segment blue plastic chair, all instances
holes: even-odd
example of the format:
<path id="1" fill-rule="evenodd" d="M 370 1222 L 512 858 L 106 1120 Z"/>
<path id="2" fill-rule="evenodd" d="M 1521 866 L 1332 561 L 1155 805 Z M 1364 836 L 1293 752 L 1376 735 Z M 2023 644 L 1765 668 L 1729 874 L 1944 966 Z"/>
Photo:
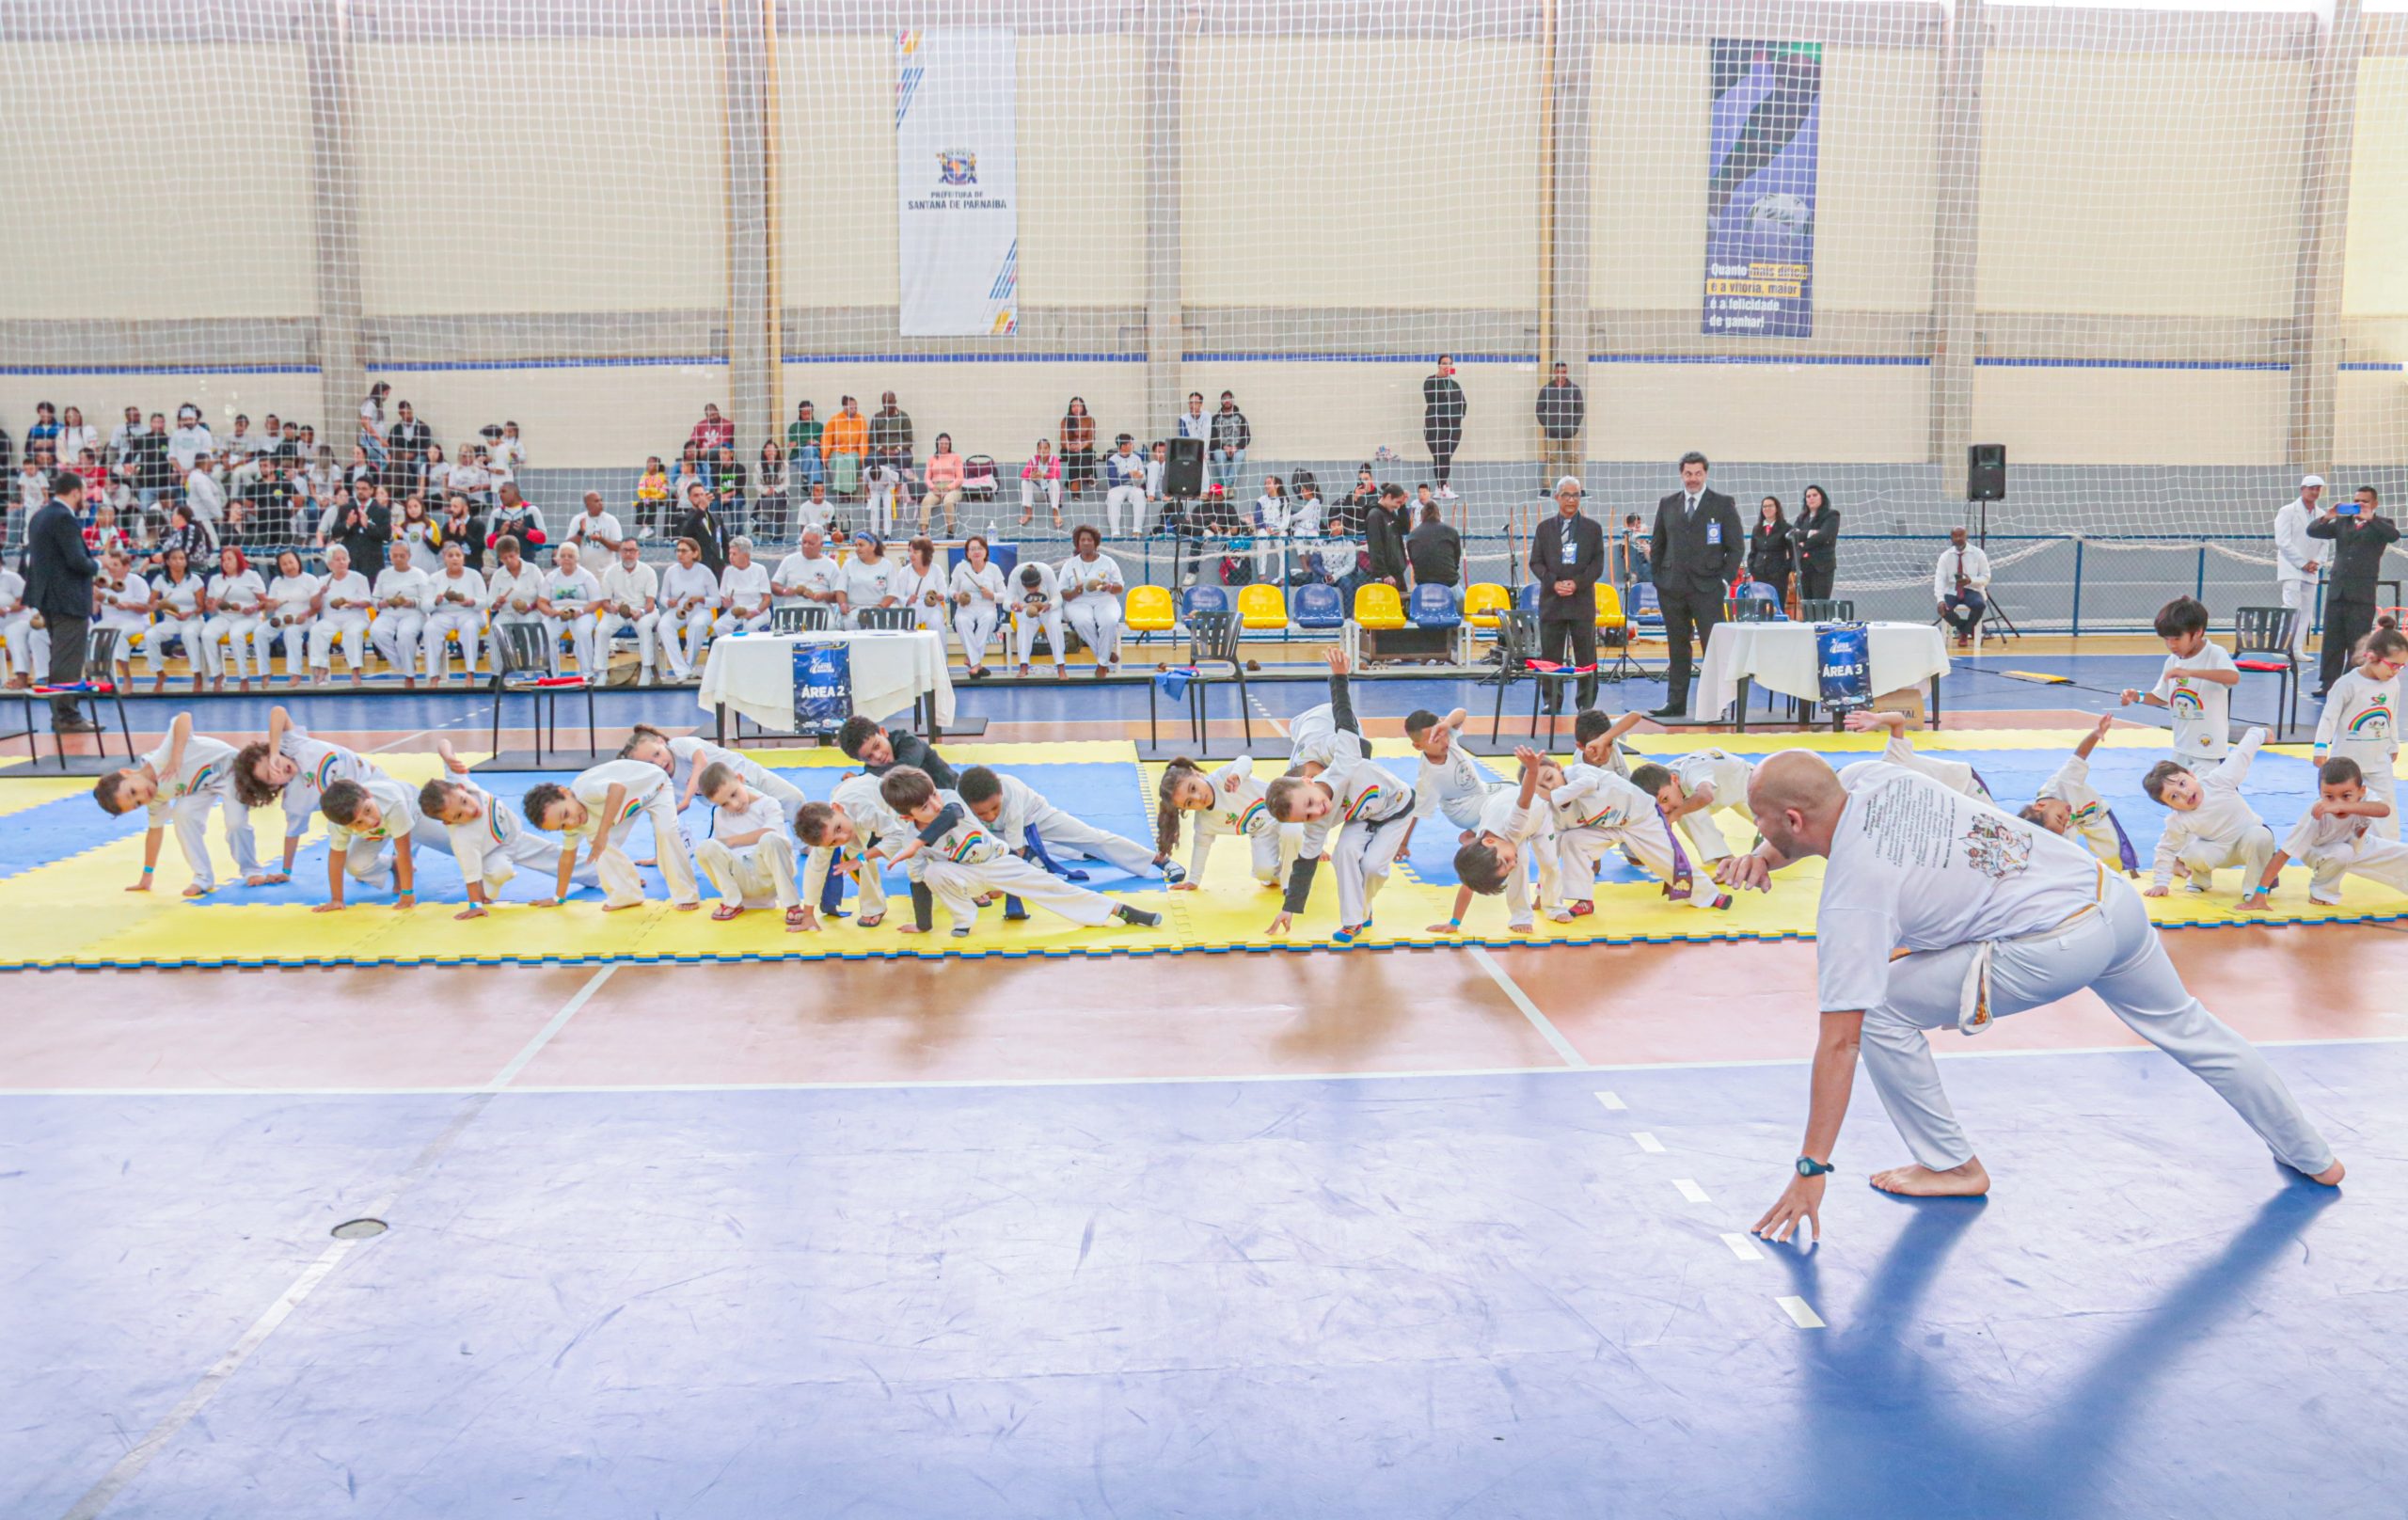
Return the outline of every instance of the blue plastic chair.
<path id="1" fill-rule="evenodd" d="M 1324 583 L 1308 583 L 1294 589 L 1291 609 L 1292 622 L 1298 628 L 1315 630 L 1337 630 L 1344 625 L 1346 619 L 1345 599 L 1337 587 Z"/>
<path id="2" fill-rule="evenodd" d="M 1460 626 L 1463 621 L 1460 595 L 1455 588 L 1438 585 L 1424 584 L 1414 587 L 1407 609 L 1408 618 L 1416 627 L 1443 629 Z"/>
<path id="3" fill-rule="evenodd" d="M 1187 588 L 1182 594 L 1180 607 L 1182 619 L 1191 619 L 1200 613 L 1227 613 L 1230 609 L 1227 591 L 1219 586 L 1197 585 Z"/>

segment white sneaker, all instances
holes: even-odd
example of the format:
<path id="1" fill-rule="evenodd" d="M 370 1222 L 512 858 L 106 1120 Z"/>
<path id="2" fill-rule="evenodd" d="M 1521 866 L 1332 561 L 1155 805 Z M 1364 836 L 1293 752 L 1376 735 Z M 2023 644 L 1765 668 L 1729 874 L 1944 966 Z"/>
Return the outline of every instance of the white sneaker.
<path id="1" fill-rule="evenodd" d="M 1448 486 L 1442 486 L 1434 493 L 1436 499 L 1452 500 L 1457 499 L 1456 494 Z"/>
<path id="2" fill-rule="evenodd" d="M 654 671 L 649 667 L 645 667 L 641 670 L 638 683 L 639 687 L 651 687 L 654 683 Z"/>

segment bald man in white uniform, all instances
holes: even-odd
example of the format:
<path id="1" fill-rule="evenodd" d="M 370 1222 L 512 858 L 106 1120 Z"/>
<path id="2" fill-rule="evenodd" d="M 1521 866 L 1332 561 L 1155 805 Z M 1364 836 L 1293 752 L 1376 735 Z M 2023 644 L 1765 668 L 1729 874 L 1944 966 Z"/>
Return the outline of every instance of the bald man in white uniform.
<path id="1" fill-rule="evenodd" d="M 2088 987 L 2138 1034 L 2191 1069 L 2226 1100 L 2284 1164 L 2322 1184 L 2337 1184 L 2345 1170 L 2259 1052 L 2207 1010 L 2182 985 L 2137 894 L 2079 845 L 1891 763 L 1863 762 L 1838 775 L 1819 754 L 1791 750 L 1760 766 L 1749 798 L 1765 843 L 1717 868 L 1728 885 L 1769 890 L 1771 872 L 1809 855 L 1827 860 L 1815 930 L 1820 1021 L 1805 1143 L 1788 1189 L 1754 1228 L 1778 1241 L 1809 1224 L 1819 1237 L 1819 1207 L 1861 1052 L 1866 1070 L 1916 1164 L 1873 1174 L 1874 1186 L 1908 1195 L 1977 1195 L 1990 1185 L 1942 1089 L 1927 1032 L 1954 1027 L 1970 1037 L 1997 1018 L 2042 1006 Z"/>

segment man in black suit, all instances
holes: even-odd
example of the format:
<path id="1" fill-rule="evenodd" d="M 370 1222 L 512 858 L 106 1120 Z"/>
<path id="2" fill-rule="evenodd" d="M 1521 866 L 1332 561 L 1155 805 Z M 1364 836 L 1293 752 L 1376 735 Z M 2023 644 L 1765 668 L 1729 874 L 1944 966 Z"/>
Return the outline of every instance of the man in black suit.
<path id="1" fill-rule="evenodd" d="M 1576 695 L 1580 708 L 1593 705 L 1596 684 L 1596 607 L 1594 588 L 1606 566 L 1603 526 L 1581 514 L 1583 489 L 1578 478 L 1567 475 L 1558 480 L 1555 492 L 1559 514 L 1539 525 L 1532 538 L 1528 568 L 1539 589 L 1539 623 L 1542 658 L 1585 668 Z M 1560 711 L 1562 688 L 1559 682 L 1548 685 L 1548 711 Z"/>
<path id="2" fill-rule="evenodd" d="M 41 617 L 51 641 L 47 683 L 53 686 L 70 686 L 84 679 L 88 628 L 93 610 L 93 587 L 97 567 L 82 538 L 80 515 L 86 484 L 80 476 L 63 468 L 51 475 L 49 500 L 29 519 L 24 558 L 26 579 L 25 604 Z M 53 697 L 54 729 L 60 733 L 97 732 L 101 725 L 81 713 L 74 693 Z"/>
<path id="3" fill-rule="evenodd" d="M 1709 462 L 1694 450 L 1680 460 L 1683 488 L 1660 499 L 1652 536 L 1650 554 L 1670 650 L 1667 705 L 1652 716 L 1670 719 L 1687 716 L 1693 641 L 1702 649 L 1721 619 L 1730 583 L 1744 558 L 1746 535 L 1731 497 L 1705 488 Z"/>
<path id="4" fill-rule="evenodd" d="M 2379 497 L 2373 487 L 2359 487 L 2347 513 L 2329 508 L 2305 528 L 2309 537 L 2335 542 L 2322 633 L 2321 684 L 2317 695 L 2322 698 L 2336 680 L 2349 670 L 2355 645 L 2373 626 L 2385 549 L 2402 537 L 2399 528 L 2379 515 Z"/>

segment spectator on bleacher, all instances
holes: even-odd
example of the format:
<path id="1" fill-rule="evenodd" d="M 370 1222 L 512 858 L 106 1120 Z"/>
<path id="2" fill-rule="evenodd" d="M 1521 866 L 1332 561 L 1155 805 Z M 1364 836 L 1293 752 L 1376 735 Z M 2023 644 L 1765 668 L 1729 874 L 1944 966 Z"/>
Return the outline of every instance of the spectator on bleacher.
<path id="1" fill-rule="evenodd" d="M 1069 400 L 1059 424 L 1060 449 L 1068 495 L 1074 500 L 1082 499 L 1085 486 L 1095 481 L 1097 429 L 1083 397 L 1073 395 Z"/>
<path id="2" fill-rule="evenodd" d="M 721 449 L 713 461 L 711 473 L 713 492 L 719 510 L 732 533 L 743 533 L 749 526 L 748 500 L 748 472 L 737 458 L 734 448 Z"/>
<path id="3" fill-rule="evenodd" d="M 344 484 L 356 488 L 364 483 L 372 488 L 383 481 L 383 472 L 363 447 L 355 445 L 352 461 L 344 472 Z"/>
<path id="4" fill-rule="evenodd" d="M 483 508 L 493 503 L 491 474 L 480 462 L 476 444 L 471 440 L 458 445 L 444 483 L 449 491 L 465 495 L 475 507 Z"/>
<path id="5" fill-rule="evenodd" d="M 1021 471 L 1022 527 L 1031 523 L 1038 496 L 1041 493 L 1049 503 L 1053 527 L 1062 528 L 1061 504 L 1062 466 L 1059 458 L 1053 453 L 1050 439 L 1039 438 L 1031 456 Z"/>
<path id="6" fill-rule="evenodd" d="M 1441 508 L 1434 502 L 1422 508 L 1419 523 L 1407 537 L 1406 550 L 1415 584 L 1454 587 L 1461 583 L 1462 559 L 1462 539 L 1458 530 L 1444 521 Z"/>
<path id="7" fill-rule="evenodd" d="M 762 445 L 754 469 L 754 523 L 763 539 L 773 541 L 782 538 L 785 532 L 789 505 L 789 488 L 791 473 L 781 445 L 774 439 L 766 439 Z"/>
<path id="8" fill-rule="evenodd" d="M 416 489 L 432 502 L 439 503 L 450 492 L 450 464 L 439 443 L 429 440 L 424 449 L 420 464 L 420 484 Z"/>
<path id="9" fill-rule="evenodd" d="M 1454 379 L 1455 366 L 1450 355 L 1439 355 L 1435 372 L 1422 381 L 1425 443 L 1431 454 L 1439 497 L 1446 499 L 1455 499 L 1450 483 L 1453 457 L 1460 446 L 1467 405 L 1460 384 Z"/>
<path id="10" fill-rule="evenodd" d="M 1801 499 L 1801 514 L 1796 524 L 1801 598 L 1814 601 L 1831 597 L 1836 563 L 1836 544 L 1841 530 L 1841 516 L 1831 506 L 1827 493 L 1819 485 L 1808 484 Z"/>
<path id="11" fill-rule="evenodd" d="M 133 536 L 121 526 L 116 508 L 104 501 L 92 510 L 92 522 L 84 529 L 84 536 L 90 551 L 95 554 L 114 552 L 131 555 L 134 544 Z"/>
<path id="12" fill-rule="evenodd" d="M 1410 525 L 1418 522 L 1425 509 L 1436 504 L 1436 499 L 1430 483 L 1425 482 L 1417 483 L 1415 490 L 1415 499 L 1410 505 L 1405 520 L 1407 525 L 1406 532 L 1409 537 Z"/>
<path id="13" fill-rule="evenodd" d="M 37 421 L 28 429 L 25 440 L 25 456 L 30 460 L 40 445 L 48 445 L 54 459 L 72 459 L 72 453 L 61 454 L 57 442 L 63 426 L 58 422 L 55 406 L 48 401 L 37 403 Z M 129 407 L 127 411 L 129 423 L 139 421 L 138 408 Z"/>
<path id="14" fill-rule="evenodd" d="M 537 605 L 545 594 L 543 572 L 526 559 L 520 540 L 506 533 L 497 536 L 492 546 L 497 561 L 485 578 L 491 625 L 496 644 L 499 644 L 505 627 L 521 625 L 541 625 L 542 617 Z"/>
<path id="15" fill-rule="evenodd" d="M 635 632 L 640 657 L 639 686 L 650 687 L 654 682 L 658 657 L 658 573 L 642 562 L 639 542 L 631 537 L 621 540 L 617 553 L 601 576 L 603 605 L 595 622 L 594 643 L 606 662 L 617 630 L 624 626 Z M 677 636 L 673 626 L 670 635 L 673 640 Z"/>
<path id="16" fill-rule="evenodd" d="M 869 441 L 868 424 L 859 412 L 856 398 L 848 394 L 841 398 L 839 411 L 827 421 L 820 440 L 832 492 L 842 498 L 857 492 Z"/>
<path id="17" fill-rule="evenodd" d="M 715 404 L 705 404 L 702 419 L 690 429 L 688 442 L 701 458 L 710 458 L 720 448 L 732 447 L 735 435 L 733 421 L 722 417 Z"/>
<path id="18" fill-rule="evenodd" d="M 370 630 L 370 641 L 392 672 L 402 674 L 405 689 L 415 689 L 420 662 L 420 646 L 434 593 L 433 578 L 418 564 L 411 542 L 398 538 L 390 546 L 388 565 L 373 578 L 372 596 L 375 610 Z"/>
<path id="19" fill-rule="evenodd" d="M 121 463 L 132 453 L 136 440 L 149 431 L 139 406 L 130 405 L 123 409 L 123 420 L 113 429 L 108 441 L 108 457 L 112 464 Z M 40 423 L 29 431 L 25 442 L 28 454 L 40 433 Z M 43 404 L 37 411 L 48 411 L 48 404 Z"/>
<path id="20" fill-rule="evenodd" d="M 711 488 L 711 481 L 697 446 L 689 441 L 682 452 L 676 472 L 671 483 L 671 499 L 682 510 L 695 485 L 700 485 L 707 493 Z"/>
<path id="21" fill-rule="evenodd" d="M 1366 515 L 1364 537 L 1369 557 L 1368 578 L 1394 587 L 1402 597 L 1409 588 L 1409 563 L 1404 544 L 1413 525 L 1402 486 L 1391 483 L 1381 485 L 1377 499 Z"/>
<path id="22" fill-rule="evenodd" d="M 504 485 L 514 482 L 519 466 L 518 455 L 513 451 L 504 449 L 502 430 L 497 425 L 488 425 L 480 431 L 481 441 L 478 447 L 478 461 L 486 471 L 496 493 Z"/>
<path id="23" fill-rule="evenodd" d="M 261 469 L 261 456 L 266 447 L 261 435 L 250 431 L 248 417 L 237 413 L 230 435 L 220 440 L 220 456 L 223 462 L 225 476 L 222 483 L 229 498 L 239 498 L 249 493 L 258 481 Z"/>
<path id="24" fill-rule="evenodd" d="M 1653 584 L 1650 559 L 1650 540 L 1640 514 L 1625 514 L 1621 535 L 1623 562 L 1621 566 L 1622 578 L 1626 585 Z"/>
<path id="25" fill-rule="evenodd" d="M 1746 566 L 1748 578 L 1772 588 L 1777 597 L 1785 594 L 1794 554 L 1793 532 L 1782 502 L 1777 497 L 1767 496 L 1761 500 L 1759 520 L 1751 530 Z"/>
<path id="26" fill-rule="evenodd" d="M 93 450 L 86 449 L 71 456 L 71 466 L 75 472 L 86 481 L 88 500 L 98 500 L 107 483 L 107 474 Z"/>
<path id="27" fill-rule="evenodd" d="M 385 568 L 387 551 L 392 540 L 392 525 L 389 511 L 375 501 L 372 489 L 363 484 L 355 484 L 351 499 L 340 505 L 329 538 L 345 549 L 347 558 L 356 572 L 371 581 Z"/>
<path id="28" fill-rule="evenodd" d="M 886 464 L 895 472 L 898 493 L 898 510 L 907 510 L 911 504 L 910 486 L 913 460 L 914 432 L 911 418 L 898 407 L 895 392 L 882 392 L 880 410 L 867 420 L 868 451 L 867 464 Z"/>
<path id="29" fill-rule="evenodd" d="M 901 566 L 886 557 L 883 543 L 876 533 L 865 530 L 853 536 L 853 553 L 845 565 L 844 598 L 847 627 L 862 627 L 862 613 L 873 608 L 892 608 L 902 604 Z"/>
<path id="30" fill-rule="evenodd" d="M 501 485 L 498 500 L 486 523 L 489 543 L 502 535 L 515 537 L 527 548 L 541 547 L 548 542 L 548 536 L 539 510 L 525 500 L 516 483 Z"/>
<path id="31" fill-rule="evenodd" d="M 151 413 L 145 432 L 132 440 L 132 451 L 119 466 L 142 511 L 149 512 L 162 497 L 170 493 L 182 479 L 170 457 L 170 440 L 164 413 Z"/>
<path id="32" fill-rule="evenodd" d="M 840 619 L 845 572 L 835 559 L 824 552 L 825 538 L 819 525 L 806 524 L 800 531 L 798 549 L 784 557 L 772 575 L 773 609 L 819 606 L 829 609 L 832 625 Z"/>
<path id="33" fill-rule="evenodd" d="M 1091 525 L 1082 524 L 1072 530 L 1073 553 L 1055 568 L 1068 625 L 1089 646 L 1096 663 L 1094 674 L 1100 679 L 1117 671 L 1126 581 L 1118 562 L 1101 551 L 1101 532 Z"/>
<path id="34" fill-rule="evenodd" d="M 55 456 L 61 459 L 76 457 L 85 450 L 92 450 L 97 457 L 102 445 L 102 440 L 96 428 L 86 423 L 79 407 L 70 404 L 64 408 L 57 435 L 54 441 Z"/>
<path id="35" fill-rule="evenodd" d="M 198 456 L 184 482 L 184 500 L 197 517 L 214 527 L 225 519 L 228 502 L 227 492 L 215 474 L 214 456 L 207 451 Z"/>
<path id="36" fill-rule="evenodd" d="M 879 459 L 871 462 L 863 473 L 863 481 L 867 518 L 873 530 L 882 537 L 890 535 L 895 530 L 898 519 L 898 498 L 905 508 L 909 506 L 909 493 L 899 470 L 890 460 Z"/>
<path id="37" fill-rule="evenodd" d="M 1371 465 L 1365 463 L 1358 466 L 1357 479 L 1353 488 L 1331 511 L 1332 535 L 1360 538 L 1369 514 L 1378 504 L 1379 493 Z M 1339 535 L 1340 526 L 1345 531 Z"/>
<path id="38" fill-rule="evenodd" d="M 602 494 L 596 490 L 584 493 L 581 513 L 572 518 L 563 536 L 565 542 L 578 545 L 583 558 L 593 564 L 606 565 L 616 554 L 619 544 L 626 535 L 618 518 L 607 511 Z"/>
<path id="39" fill-rule="evenodd" d="M 958 512 L 962 494 L 964 461 L 955 450 L 950 434 L 938 434 L 925 468 L 925 490 L 920 504 L 919 529 L 924 535 L 929 532 L 934 507 L 943 506 L 945 534 L 950 538 L 958 533 Z"/>
<path id="40" fill-rule="evenodd" d="M 1166 518 L 1169 511 L 1166 495 L 1168 443 L 1158 438 L 1150 447 L 1145 468 L 1144 486 L 1146 502 L 1155 505 L 1160 515 Z"/>
<path id="41" fill-rule="evenodd" d="M 482 574 L 489 543 L 483 525 L 474 515 L 472 502 L 466 495 L 454 492 L 445 497 L 445 513 L 438 529 L 440 544 L 461 546 L 465 568 Z"/>
<path id="42" fill-rule="evenodd" d="M 16 467 L 13 438 L 5 426 L 0 424 L 0 476 L 6 476 Z"/>
<path id="43" fill-rule="evenodd" d="M 1251 437 L 1250 424 L 1237 405 L 1232 392 L 1226 390 L 1221 393 L 1219 408 L 1211 420 L 1211 458 L 1214 480 L 1223 485 L 1225 494 L 1235 500 Z"/>
<path id="44" fill-rule="evenodd" d="M 2322 636 L 2320 698 L 2325 695 L 2335 681 L 2353 666 L 2357 643 L 2373 628 L 2385 549 L 2401 539 L 2400 529 L 2380 515 L 2378 493 L 2369 485 L 2356 489 L 2349 515 L 2329 507 L 2305 530 L 2311 538 L 2333 542 L 2334 549 Z"/>
<path id="45" fill-rule="evenodd" d="M 35 451 L 29 450 L 18 473 L 13 498 L 22 513 L 27 517 L 40 509 L 50 494 L 52 470 L 45 468 Z"/>
<path id="46" fill-rule="evenodd" d="M 796 420 L 786 429 L 785 452 L 791 469 L 803 484 L 826 480 L 819 446 L 824 426 L 816 417 L 815 404 L 806 400 L 798 404 Z"/>
<path id="47" fill-rule="evenodd" d="M 403 400 L 396 404 L 396 420 L 387 434 L 389 471 L 394 478 L 402 483 L 405 492 L 422 489 L 433 436 L 431 427 L 417 419 L 411 403 Z"/>
<path id="48" fill-rule="evenodd" d="M 1583 487 L 1576 477 L 1567 476 L 1557 482 L 1557 513 L 1539 525 L 1532 534 L 1528 568 L 1538 587 L 1540 655 L 1557 664 L 1587 669 L 1577 683 L 1576 703 L 1583 711 L 1593 705 L 1596 686 L 1596 611 L 1594 587 L 1605 570 L 1603 526 L 1582 513 Z M 1547 709 L 1557 711 L 1564 695 L 1560 681 L 1546 683 Z"/>
<path id="49" fill-rule="evenodd" d="M 381 473 L 389 461 L 383 403 L 390 395 L 391 386 L 384 381 L 372 384 L 359 407 L 356 442 Z"/>
<path id="50" fill-rule="evenodd" d="M 828 488 L 824 480 L 811 483 L 806 497 L 798 509 L 800 525 L 804 530 L 831 529 L 834 515 L 834 506 L 828 497 Z"/>
<path id="51" fill-rule="evenodd" d="M 1580 464 L 1579 435 L 1585 420 L 1585 398 L 1580 388 L 1569 378 L 1568 365 L 1560 361 L 1553 365 L 1549 381 L 1539 390 L 1535 409 L 1541 438 L 1542 467 L 1541 495 L 1545 495 L 1550 483 L 1566 475 L 1577 475 Z"/>
<path id="52" fill-rule="evenodd" d="M 1201 442 L 1210 447 L 1212 420 L 1204 410 L 1204 398 L 1201 393 L 1191 391 L 1187 399 L 1187 408 L 1178 420 L 1178 436 Z"/>
<path id="53" fill-rule="evenodd" d="M 673 537 L 692 540 L 697 546 L 700 563 L 716 579 L 723 572 L 726 562 L 725 528 L 715 508 L 707 486 L 698 480 L 686 483 L 685 510 L 671 530 Z"/>
<path id="54" fill-rule="evenodd" d="M 499 434 L 489 449 L 494 458 L 514 478 L 528 467 L 527 448 L 518 424 L 514 420 L 506 420 L 499 426 Z"/>
<path id="55" fill-rule="evenodd" d="M 168 554 L 181 550 L 186 554 L 188 562 L 196 565 L 207 563 L 216 551 L 216 540 L 210 524 L 200 519 L 189 503 L 180 503 L 170 512 L 168 527 L 160 534 L 150 563 L 153 567 L 165 565 Z"/>
<path id="56" fill-rule="evenodd" d="M 442 538 L 439 525 L 428 513 L 424 499 L 420 495 L 413 494 L 404 498 L 401 512 L 391 522 L 394 542 L 410 544 L 414 550 L 414 561 L 422 566 L 436 563 Z"/>
<path id="57" fill-rule="evenodd" d="M 665 527 L 671 504 L 676 498 L 660 456 L 651 455 L 639 479 L 632 497 L 632 512 L 637 536 L 657 536 Z"/>
<path id="58" fill-rule="evenodd" d="M 177 426 L 169 439 L 168 456 L 176 468 L 178 479 L 190 469 L 193 460 L 202 451 L 214 451 L 214 437 L 197 407 L 188 402 L 179 408 Z"/>
<path id="59" fill-rule="evenodd" d="M 1289 501 L 1284 483 L 1278 475 L 1267 472 L 1263 479 L 1262 493 L 1253 505 L 1250 524 L 1254 540 L 1253 560 L 1257 578 L 1261 578 L 1274 564 L 1285 559 L 1285 545 L 1279 542 L 1288 536 L 1290 524 Z"/>
<path id="60" fill-rule="evenodd" d="M 1102 460 L 1106 488 L 1106 514 L 1108 529 L 1113 537 L 1122 536 L 1121 517 L 1125 508 L 1129 514 L 1129 536 L 1143 536 L 1146 530 L 1146 514 L 1148 461 L 1134 451 L 1133 435 L 1125 433 L 1117 435 L 1113 451 Z"/>

